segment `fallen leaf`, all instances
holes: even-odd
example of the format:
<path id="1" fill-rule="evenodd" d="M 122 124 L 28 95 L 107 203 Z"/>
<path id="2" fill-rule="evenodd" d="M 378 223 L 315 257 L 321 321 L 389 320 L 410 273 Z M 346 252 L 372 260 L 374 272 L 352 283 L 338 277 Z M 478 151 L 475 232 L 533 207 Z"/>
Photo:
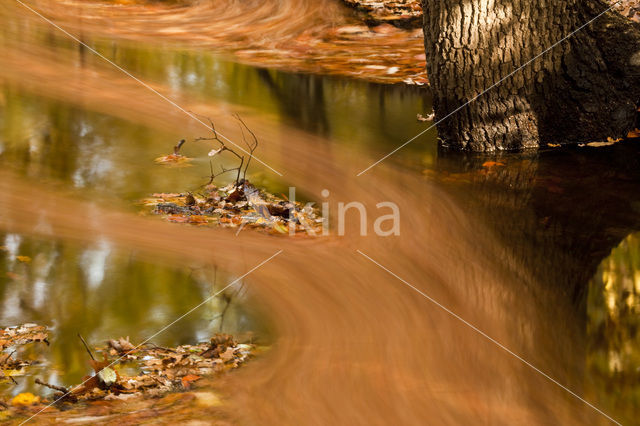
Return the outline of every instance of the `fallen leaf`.
<path id="1" fill-rule="evenodd" d="M 20 256 L 16 256 L 16 259 L 21 262 L 26 263 L 30 263 L 32 259 L 28 256 L 18 255 Z"/>
<path id="2" fill-rule="evenodd" d="M 435 117 L 435 113 L 428 114 L 430 115 L 425 116 L 421 114 L 417 114 L 417 120 L 422 122 L 433 121 L 434 121 Z"/>
<path id="3" fill-rule="evenodd" d="M 179 154 L 170 154 L 168 155 L 156 158 L 154 161 L 158 164 L 170 166 L 190 166 L 189 162 L 193 159 Z"/>
<path id="4" fill-rule="evenodd" d="M 185 389 L 189 389 L 191 387 L 191 383 L 196 381 L 200 379 L 202 377 L 198 375 L 189 374 L 181 378 L 181 381 L 182 385 Z"/>
<path id="5" fill-rule="evenodd" d="M 126 338 L 113 339 L 108 341 L 108 345 L 119 353 L 131 351 L 137 348 L 129 341 L 128 335 Z"/>
<path id="6" fill-rule="evenodd" d="M 628 133 L 627 138 L 640 138 L 640 130 L 636 128 Z"/>
<path id="7" fill-rule="evenodd" d="M 185 223 L 189 222 L 189 217 L 188 217 L 184 215 L 169 215 L 167 218 L 169 221 L 177 223 Z"/>
<path id="8" fill-rule="evenodd" d="M 199 215 L 191 215 L 189 218 L 189 223 L 202 224 L 207 224 L 208 222 L 207 218 L 205 216 Z"/>
<path id="9" fill-rule="evenodd" d="M 288 229 L 279 223 L 275 223 L 273 226 L 273 229 L 278 232 L 282 234 L 284 234 L 288 233 Z"/>
<path id="10" fill-rule="evenodd" d="M 21 393 L 15 396 L 11 401 L 11 405 L 16 406 L 28 406 L 36 404 L 40 402 L 40 397 L 36 396 L 29 392 L 24 392 L 26 393 Z"/>
<path id="11" fill-rule="evenodd" d="M 610 146 L 616 143 L 615 141 L 608 141 L 606 142 L 591 142 L 586 144 L 586 146 L 593 147 L 599 147 Z"/>
<path id="12" fill-rule="evenodd" d="M 117 381 L 117 377 L 116 373 L 112 368 L 106 367 L 101 370 L 97 373 L 99 380 L 107 386 L 111 386 L 113 384 Z"/>
<path id="13" fill-rule="evenodd" d="M 501 162 L 489 161 L 488 161 L 484 163 L 483 162 L 482 167 L 487 168 L 497 167 L 501 166 L 505 166 L 505 164 Z"/>
<path id="14" fill-rule="evenodd" d="M 547 146 L 550 147 L 556 148 L 557 147 L 561 147 L 561 144 L 558 144 L 548 143 Z"/>

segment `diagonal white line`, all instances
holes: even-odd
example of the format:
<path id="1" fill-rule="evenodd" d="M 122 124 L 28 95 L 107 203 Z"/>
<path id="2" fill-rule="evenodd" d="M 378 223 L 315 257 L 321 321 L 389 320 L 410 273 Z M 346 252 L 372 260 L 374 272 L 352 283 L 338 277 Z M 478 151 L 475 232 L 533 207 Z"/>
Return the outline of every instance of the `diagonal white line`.
<path id="1" fill-rule="evenodd" d="M 152 335 L 139 344 L 133 349 L 128 351 L 123 355 L 118 358 L 102 369 L 111 367 L 127 355 L 127 354 L 136 350 L 164 331 L 196 310 L 227 289 L 271 260 L 283 252 L 283 250 L 278 250 L 277 252 L 257 265 L 247 272 L 234 280 L 222 289 L 214 294 L 208 297 L 200 303 Z M 22 425 L 28 422 L 48 408 L 52 406 L 72 392 L 70 391 L 61 396 L 57 399 L 37 412 L 27 419 L 18 425 Z M 82 386 L 92 378 L 90 378 L 81 383 L 81 384 L 77 386 Z M 96 372 L 97 375 L 100 372 Z"/>
<path id="2" fill-rule="evenodd" d="M 542 56 L 562 43 L 611 10 L 623 0 L 619 0 L 608 8 L 599 14 L 546 49 L 486 89 L 462 105 L 446 115 L 442 118 L 415 136 L 405 142 L 360 172 L 356 176 L 358 177 L 365 173 L 372 168 L 412 142 L 419 137 L 461 110 L 465 107 L 472 103 L 505 80 L 509 78 Z"/>
<path id="3" fill-rule="evenodd" d="M 363 256 L 418 293 L 449 314 L 469 327 L 523 363 L 572 395 L 614 423 L 621 426 L 620 423 L 592 404 L 584 399 L 568 388 L 517 354 L 515 353 L 499 342 L 443 305 L 396 274 L 358 249 L 356 251 Z"/>
<path id="4" fill-rule="evenodd" d="M 107 62 L 137 82 L 141 85 L 154 93 L 170 104 L 201 124 L 211 131 L 210 126 L 192 113 L 186 110 L 175 102 L 158 91 L 109 59 L 82 41 L 31 7 L 20 0 L 14 0 L 51 25 Z M 241 146 L 235 143 L 225 136 L 218 132 L 217 131 L 218 136 L 230 143 L 246 154 L 248 155 L 252 155 L 252 158 L 268 168 L 276 174 L 280 176 L 284 175 L 254 155 L 250 153 Z"/>

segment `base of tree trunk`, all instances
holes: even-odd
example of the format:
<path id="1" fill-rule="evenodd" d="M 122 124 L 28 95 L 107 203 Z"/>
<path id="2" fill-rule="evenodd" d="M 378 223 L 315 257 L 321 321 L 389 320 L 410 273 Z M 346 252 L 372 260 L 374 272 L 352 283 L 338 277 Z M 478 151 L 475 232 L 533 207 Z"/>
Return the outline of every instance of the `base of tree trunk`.
<path id="1" fill-rule="evenodd" d="M 442 2 L 423 0 L 425 39 L 428 73 L 433 91 L 436 120 L 444 120 L 437 125 L 442 146 L 463 150 L 484 151 L 526 149 L 548 144 L 570 144 L 624 137 L 636 124 L 637 105 L 640 98 L 640 25 L 609 10 L 583 29 L 579 28 L 609 8 L 603 0 L 548 0 L 545 6 L 526 0 L 453 0 Z M 512 75 L 511 73 L 558 42 L 556 46 Z"/>

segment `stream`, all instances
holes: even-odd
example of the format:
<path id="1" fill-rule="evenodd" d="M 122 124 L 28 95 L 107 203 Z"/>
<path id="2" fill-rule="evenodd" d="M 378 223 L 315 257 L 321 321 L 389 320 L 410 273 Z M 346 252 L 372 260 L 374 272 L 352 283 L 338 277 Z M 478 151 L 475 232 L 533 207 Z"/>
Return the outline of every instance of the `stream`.
<path id="1" fill-rule="evenodd" d="M 435 128 L 362 175 L 357 174 L 432 124 L 418 121 L 415 116 L 432 112 L 428 88 L 398 84 L 388 85 L 341 76 L 312 74 L 294 63 L 262 69 L 211 47 L 204 30 L 189 38 L 184 32 L 199 22 L 194 18 L 157 41 L 158 29 L 144 35 L 142 22 L 126 31 L 121 23 L 106 29 L 92 21 L 68 23 L 94 49 L 188 111 L 211 118 L 220 132 L 236 142 L 243 137 L 232 115 L 238 113 L 261 140 L 248 180 L 278 195 L 295 186 L 299 199 L 328 203 L 333 222 L 339 202 L 359 201 L 367 208 L 369 233 L 362 236 L 356 215 L 349 216 L 344 237 L 337 235 L 334 221 L 330 237 L 292 238 L 166 223 L 148 213 L 139 201 L 151 194 L 195 190 L 208 180 L 210 144 L 191 140 L 210 135 L 206 127 L 36 17 L 14 5 L 0 12 L 3 19 L 12 18 L 0 31 L 0 326 L 34 322 L 51 327 L 51 346 L 30 349 L 30 355 L 47 359 L 31 373 L 59 386 L 77 384 L 90 370 L 78 332 L 95 346 L 123 335 L 140 342 L 254 267 L 261 266 L 228 291 L 235 296 L 227 312 L 223 298 L 214 298 L 154 339 L 155 344 L 170 346 L 206 340 L 220 330 L 273 347 L 259 359 L 231 375 L 227 415 L 239 423 L 282 424 L 467 424 L 601 424 L 638 422 L 640 407 L 640 146 L 629 141 L 601 148 L 544 149 L 537 152 L 483 156 L 438 151 Z M 390 201 L 400 206 L 400 236 L 374 236 L 372 223 L 381 214 L 375 204 Z M 186 137 L 183 154 L 193 158 L 192 167 L 170 168 L 153 163 Z M 28 376 L 0 385 L 2 396 L 44 391 Z M 312 28 L 348 23 L 354 17 L 337 7 Z M 298 20 L 277 35 L 284 44 L 302 29 Z M 509 353 L 506 348 L 581 397 L 582 401 Z M 148 11 L 170 17 L 178 10 L 157 8 Z M 307 0 L 304 19 L 318 14 Z M 281 20 L 293 12 L 283 5 Z M 243 45 L 235 32 L 228 39 Z"/>

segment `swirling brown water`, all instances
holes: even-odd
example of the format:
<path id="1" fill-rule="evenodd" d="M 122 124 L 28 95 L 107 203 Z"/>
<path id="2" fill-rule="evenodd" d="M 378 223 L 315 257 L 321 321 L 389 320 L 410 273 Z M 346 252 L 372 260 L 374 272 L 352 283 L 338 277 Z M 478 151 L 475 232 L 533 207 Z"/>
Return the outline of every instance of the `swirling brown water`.
<path id="1" fill-rule="evenodd" d="M 81 37 L 114 36 L 129 40 L 161 42 L 176 45 L 183 45 L 225 53 L 244 63 L 290 70 L 352 76 L 385 83 L 396 83 L 409 79 L 421 83 L 426 82 L 422 30 L 403 30 L 386 25 L 371 29 L 361 24 L 352 10 L 334 0 L 224 1 L 195 0 L 163 3 L 159 2 L 88 2 L 80 0 L 49 1 L 28 2 L 41 13 Z M 27 10 L 18 10 L 25 18 L 34 19 Z"/>
<path id="2" fill-rule="evenodd" d="M 356 236 L 357 222 L 348 227 L 347 237 L 308 238 L 276 238 L 249 232 L 188 228 L 137 217 L 24 179 L 5 171 L 0 182 L 0 226 L 4 230 L 85 242 L 101 237 L 123 247 L 133 247 L 150 258 L 181 264 L 193 261 L 214 262 L 239 275 L 280 250 L 284 252 L 249 276 L 254 299 L 269 315 L 276 337 L 273 350 L 227 380 L 229 417 L 246 424 L 585 424 L 607 423 L 605 418 L 357 253 L 359 249 L 581 395 L 583 386 L 581 361 L 584 336 L 570 302 L 549 286 L 500 243 L 478 215 L 462 208 L 457 200 L 421 176 L 383 164 L 363 177 L 354 176 L 376 159 L 248 111 L 242 114 L 262 140 L 261 158 L 284 174 L 285 181 L 319 198 L 321 189 L 330 189 L 333 209 L 339 201 L 361 201 L 374 215 L 376 202 L 391 200 L 401 206 L 401 237 Z M 4 41 L 0 75 L 4 80 L 47 96 L 161 129 L 182 129 L 196 136 L 202 132 L 198 124 L 180 112 L 170 112 L 165 101 L 104 64 L 80 68 L 33 40 L 17 42 Z M 260 29 L 259 15 L 272 28 L 301 28 L 332 2 L 261 2 L 248 20 L 244 14 L 246 3 L 224 2 L 224 26 L 247 25 Z M 222 118 L 230 106 L 199 101 L 178 93 L 180 105 L 218 119 L 220 130 L 235 140 L 241 137 L 237 129 Z M 179 8 L 165 11 L 172 22 L 185 11 Z M 74 15 L 60 8 L 58 16 L 72 23 Z M 127 28 L 125 17 L 117 16 L 112 25 Z M 169 94 L 169 88 L 156 84 L 156 89 Z M 100 26 L 83 27 L 88 34 Z M 213 25 L 203 18 L 201 25 Z"/>

